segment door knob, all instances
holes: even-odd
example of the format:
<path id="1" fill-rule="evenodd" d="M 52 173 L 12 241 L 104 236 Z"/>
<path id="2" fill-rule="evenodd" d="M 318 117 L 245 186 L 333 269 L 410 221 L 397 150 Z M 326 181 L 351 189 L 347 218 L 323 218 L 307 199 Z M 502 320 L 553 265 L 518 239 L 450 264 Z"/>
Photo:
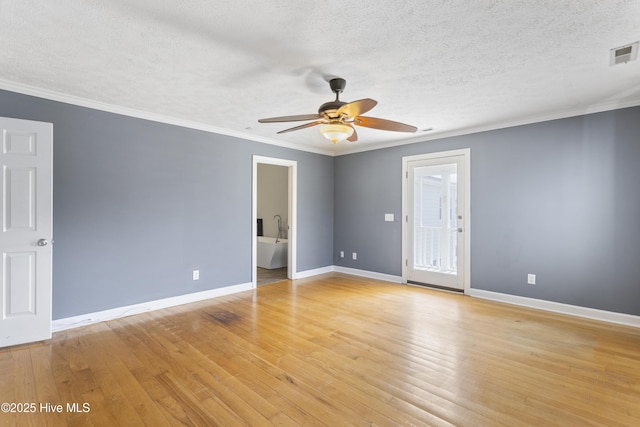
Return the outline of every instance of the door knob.
<path id="1" fill-rule="evenodd" d="M 38 239 L 37 245 L 40 246 L 46 246 L 48 243 L 49 242 L 45 239 L 40 239 L 39 241 Z"/>

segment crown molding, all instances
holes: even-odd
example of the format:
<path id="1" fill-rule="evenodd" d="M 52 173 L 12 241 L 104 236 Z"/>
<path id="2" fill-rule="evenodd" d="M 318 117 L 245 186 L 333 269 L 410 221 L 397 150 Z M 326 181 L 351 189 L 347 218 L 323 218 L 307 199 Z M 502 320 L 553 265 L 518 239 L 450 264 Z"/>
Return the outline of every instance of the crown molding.
<path id="1" fill-rule="evenodd" d="M 545 114 L 527 117 L 519 119 L 500 121 L 489 124 L 485 124 L 451 131 L 433 132 L 427 135 L 423 134 L 412 138 L 401 141 L 389 142 L 366 146 L 362 145 L 343 151 L 334 153 L 334 156 L 338 156 L 394 147 L 411 144 L 442 139 L 456 136 L 460 136 L 495 130 L 562 119 L 633 107 L 640 106 L 640 97 L 623 102 L 617 101 L 611 101 L 592 105 L 587 108 L 577 108 L 557 111 L 552 113 Z"/>
<path id="2" fill-rule="evenodd" d="M 233 137 L 251 141 L 273 145 L 296 150 L 331 156 L 335 155 L 333 151 L 311 147 L 307 147 L 288 142 L 248 134 L 202 123 L 158 114 L 80 97 L 59 92 L 0 79 L 0 89 L 21 94 L 88 108 L 161 123 Z"/>
<path id="3" fill-rule="evenodd" d="M 449 131 L 436 132 L 419 135 L 409 139 L 377 144 L 368 144 L 352 145 L 346 150 L 333 150 L 304 146 L 289 142 L 263 137 L 206 124 L 102 102 L 11 81 L 0 79 L 0 89 L 59 102 L 127 116 L 142 119 L 218 134 L 295 150 L 325 155 L 333 157 L 400 146 L 489 131 L 537 123 L 632 107 L 640 106 L 640 98 L 636 98 L 625 101 L 610 101 L 594 104 L 586 108 L 577 108 L 562 110 L 551 113 L 527 117 L 519 119 L 502 121 Z"/>

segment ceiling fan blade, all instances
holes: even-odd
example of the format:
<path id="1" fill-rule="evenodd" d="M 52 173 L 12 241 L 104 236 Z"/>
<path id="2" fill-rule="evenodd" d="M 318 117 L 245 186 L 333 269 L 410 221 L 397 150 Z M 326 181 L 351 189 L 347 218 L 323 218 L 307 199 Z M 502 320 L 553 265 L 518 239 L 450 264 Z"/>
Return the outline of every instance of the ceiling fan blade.
<path id="1" fill-rule="evenodd" d="M 370 117 L 359 116 L 354 118 L 353 124 L 360 126 L 377 129 L 385 130 L 389 131 L 408 132 L 417 132 L 417 127 L 389 120 Z"/>
<path id="2" fill-rule="evenodd" d="M 369 111 L 377 105 L 377 101 L 367 98 L 348 103 L 344 105 L 337 110 L 337 114 L 341 115 L 345 114 L 347 118 L 353 118 Z"/>
<path id="3" fill-rule="evenodd" d="M 314 114 L 294 115 L 289 116 L 275 117 L 271 118 L 259 119 L 258 122 L 263 123 L 286 122 L 293 121 L 297 121 L 314 120 L 322 117 L 317 113 Z"/>
<path id="4" fill-rule="evenodd" d="M 353 130 L 353 132 L 351 136 L 347 138 L 347 141 L 354 142 L 356 142 L 358 139 L 357 131 L 356 130 L 351 124 L 347 123 L 344 124 L 354 129 Z"/>
<path id="5" fill-rule="evenodd" d="M 318 120 L 313 122 L 307 123 L 302 125 L 287 129 L 277 132 L 277 134 L 280 134 L 289 132 L 299 130 L 317 125 L 325 123 L 323 120 Z"/>

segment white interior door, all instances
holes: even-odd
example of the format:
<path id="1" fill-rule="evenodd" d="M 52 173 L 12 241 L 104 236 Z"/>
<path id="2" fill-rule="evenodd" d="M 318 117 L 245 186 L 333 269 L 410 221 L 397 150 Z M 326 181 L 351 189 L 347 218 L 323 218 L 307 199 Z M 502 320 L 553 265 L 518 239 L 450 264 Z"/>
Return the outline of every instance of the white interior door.
<path id="1" fill-rule="evenodd" d="M 52 294 L 52 250 L 50 241 L 52 237 L 52 124 L 5 118 L 0 118 L 0 124 L 2 143 L 0 149 L 0 183 L 2 218 L 0 249 L 2 256 L 0 264 L 0 347 L 8 346 L 51 338 Z"/>
<path id="2" fill-rule="evenodd" d="M 457 290 L 465 290 L 465 275 L 467 258 L 465 248 L 465 235 L 467 227 L 467 213 L 465 207 L 467 200 L 466 160 L 464 155 L 420 156 L 405 161 L 405 196 L 406 200 L 405 213 L 405 280 L 410 283 L 427 284 Z"/>

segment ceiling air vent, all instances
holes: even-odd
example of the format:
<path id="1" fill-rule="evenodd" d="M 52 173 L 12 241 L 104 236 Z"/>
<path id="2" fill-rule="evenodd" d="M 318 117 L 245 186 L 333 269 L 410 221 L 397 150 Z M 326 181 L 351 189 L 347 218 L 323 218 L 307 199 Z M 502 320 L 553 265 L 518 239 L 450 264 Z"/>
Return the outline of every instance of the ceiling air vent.
<path id="1" fill-rule="evenodd" d="M 622 63 L 626 63 L 635 60 L 637 57 L 639 41 L 634 43 L 612 49 L 610 51 L 610 65 L 614 65 Z"/>

